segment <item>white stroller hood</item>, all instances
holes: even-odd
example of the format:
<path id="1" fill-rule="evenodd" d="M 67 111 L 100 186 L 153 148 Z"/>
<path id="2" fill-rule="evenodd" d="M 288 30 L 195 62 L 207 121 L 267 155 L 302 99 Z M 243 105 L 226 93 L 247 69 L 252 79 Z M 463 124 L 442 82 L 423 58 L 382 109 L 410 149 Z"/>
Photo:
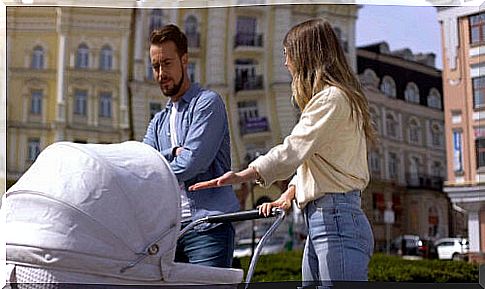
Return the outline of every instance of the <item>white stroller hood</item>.
<path id="1" fill-rule="evenodd" d="M 118 144 L 77 144 L 66 142 L 55 143 L 46 148 L 28 170 L 4 196 L 2 210 L 6 217 L 6 229 L 7 263 L 11 265 L 40 268 L 57 273 L 59 282 L 81 282 L 69 276 L 81 276 L 84 283 L 155 284 L 179 283 L 198 284 L 239 283 L 242 279 L 242 270 L 215 268 L 197 265 L 174 263 L 175 248 L 180 227 L 180 194 L 177 180 L 164 157 L 151 147 L 143 143 L 132 141 Z"/>

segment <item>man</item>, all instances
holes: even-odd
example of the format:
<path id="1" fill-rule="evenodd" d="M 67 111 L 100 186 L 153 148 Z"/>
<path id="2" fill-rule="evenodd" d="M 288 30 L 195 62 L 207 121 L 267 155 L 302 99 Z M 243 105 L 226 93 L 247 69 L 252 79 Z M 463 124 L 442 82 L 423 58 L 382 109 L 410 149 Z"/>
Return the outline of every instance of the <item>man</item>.
<path id="1" fill-rule="evenodd" d="M 150 56 L 154 75 L 163 94 L 170 98 L 165 108 L 154 116 L 149 125 L 143 142 L 150 145 L 162 153 L 169 162 L 181 186 L 181 206 L 182 228 L 193 220 L 210 215 L 239 211 L 239 203 L 231 186 L 188 193 L 187 187 L 199 181 L 212 179 L 222 175 L 231 169 L 229 127 L 224 102 L 216 92 L 202 88 L 197 84 L 191 84 L 187 71 L 188 58 L 186 37 L 176 25 L 168 25 L 150 33 Z M 178 240 L 175 262 L 187 262 L 217 267 L 231 267 L 234 246 L 234 229 L 231 223 L 214 225 L 204 224 L 194 228 Z"/>

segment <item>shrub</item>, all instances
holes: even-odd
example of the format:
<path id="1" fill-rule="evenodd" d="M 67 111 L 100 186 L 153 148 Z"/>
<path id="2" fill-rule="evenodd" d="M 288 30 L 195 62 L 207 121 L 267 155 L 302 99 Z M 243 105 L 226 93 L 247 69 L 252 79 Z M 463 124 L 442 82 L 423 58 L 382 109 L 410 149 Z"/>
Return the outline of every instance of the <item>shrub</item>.
<path id="1" fill-rule="evenodd" d="M 375 254 L 372 258 L 369 265 L 369 281 L 384 282 L 406 282 L 437 283 L 449 282 L 456 283 L 478 283 L 478 265 L 459 261 L 429 260 L 405 260 L 397 256 L 389 256 L 382 254 Z M 265 255 L 261 256 L 256 266 L 255 272 L 251 281 L 256 282 L 301 281 L 301 263 L 302 251 L 292 251 L 273 255 Z M 239 260 L 235 260 L 246 273 L 249 267 L 250 257 L 244 257 Z"/>

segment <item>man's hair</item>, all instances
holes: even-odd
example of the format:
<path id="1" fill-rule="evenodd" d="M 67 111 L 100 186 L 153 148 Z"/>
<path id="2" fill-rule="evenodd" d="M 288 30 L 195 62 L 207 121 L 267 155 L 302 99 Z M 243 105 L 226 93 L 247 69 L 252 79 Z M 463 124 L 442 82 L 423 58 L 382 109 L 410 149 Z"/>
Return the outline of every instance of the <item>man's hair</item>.
<path id="1" fill-rule="evenodd" d="M 187 37 L 176 25 L 170 24 L 162 27 L 158 29 L 152 30 L 149 40 L 151 45 L 160 45 L 165 42 L 169 41 L 173 41 L 176 46 L 178 55 L 181 57 L 188 52 Z"/>

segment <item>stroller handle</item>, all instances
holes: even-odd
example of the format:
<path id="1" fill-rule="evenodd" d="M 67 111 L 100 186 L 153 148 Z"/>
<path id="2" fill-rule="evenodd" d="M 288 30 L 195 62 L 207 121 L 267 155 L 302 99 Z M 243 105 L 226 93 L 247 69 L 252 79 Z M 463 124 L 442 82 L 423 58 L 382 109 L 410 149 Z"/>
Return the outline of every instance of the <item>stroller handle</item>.
<path id="1" fill-rule="evenodd" d="M 266 217 L 259 214 L 259 210 L 257 209 L 237 212 L 218 215 L 212 216 L 208 216 L 205 218 L 205 222 L 210 223 L 222 223 L 242 221 L 249 220 L 264 218 L 274 217 L 279 215 L 282 213 L 282 209 L 278 208 L 273 208 L 270 215 Z"/>

